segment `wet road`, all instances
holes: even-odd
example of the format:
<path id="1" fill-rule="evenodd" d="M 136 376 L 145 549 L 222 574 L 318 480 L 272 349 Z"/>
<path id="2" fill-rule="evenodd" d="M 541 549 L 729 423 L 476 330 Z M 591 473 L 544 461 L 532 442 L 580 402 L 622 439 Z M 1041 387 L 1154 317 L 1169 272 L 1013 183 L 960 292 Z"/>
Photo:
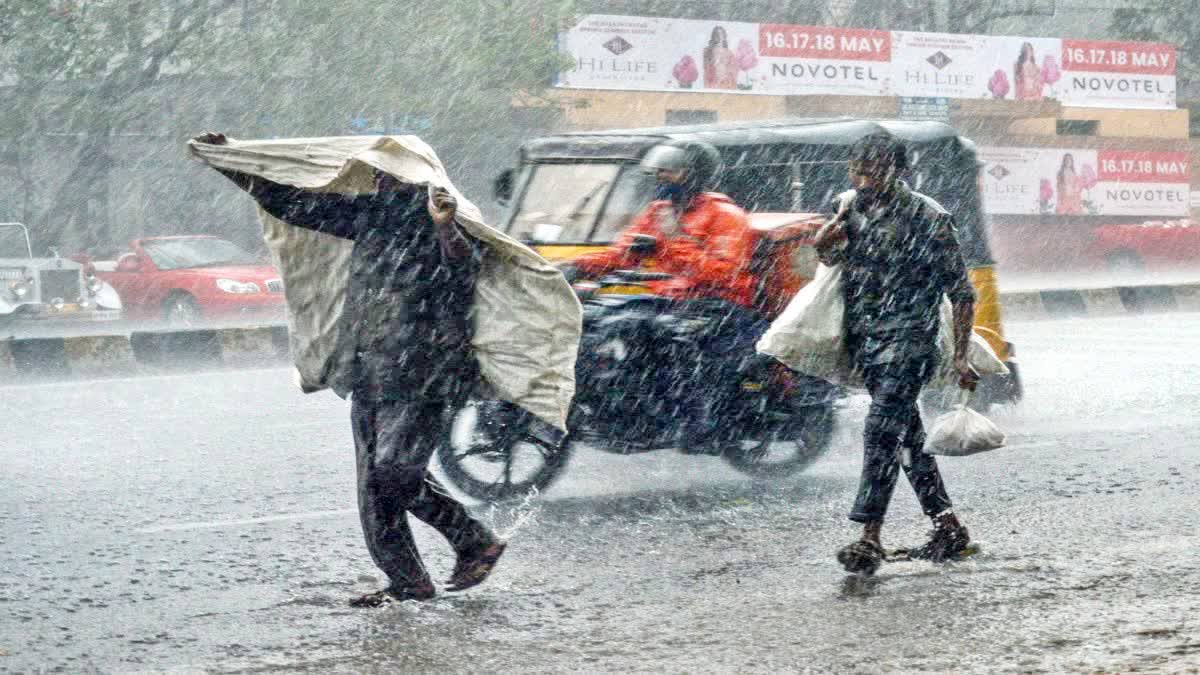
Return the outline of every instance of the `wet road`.
<path id="1" fill-rule="evenodd" d="M 855 534 L 845 517 L 856 483 L 863 400 L 848 403 L 831 453 L 802 476 L 762 487 L 742 478 L 716 460 L 663 453 L 624 458 L 583 451 L 561 482 L 531 504 L 480 511 L 514 542 L 492 582 L 465 594 L 379 610 L 349 610 L 343 601 L 380 583 L 361 543 L 355 512 L 346 405 L 330 395 L 301 396 L 282 369 L 1 388 L 0 507 L 0 671 L 349 672 L 442 671 L 983 671 L 1170 671 L 1200 668 L 1200 540 L 1196 483 L 1200 478 L 1199 315 L 1180 315 L 1012 324 L 1027 381 L 1027 402 L 993 417 L 1010 435 L 1010 447 L 986 455 L 942 461 L 952 495 L 984 552 L 968 561 L 940 567 L 919 563 L 891 563 L 870 584 L 846 578 L 832 554 Z M 894 545 L 920 541 L 925 529 L 910 493 L 900 485 L 886 538 Z M 418 533 L 436 577 L 447 574 L 453 558 L 423 526 Z"/>

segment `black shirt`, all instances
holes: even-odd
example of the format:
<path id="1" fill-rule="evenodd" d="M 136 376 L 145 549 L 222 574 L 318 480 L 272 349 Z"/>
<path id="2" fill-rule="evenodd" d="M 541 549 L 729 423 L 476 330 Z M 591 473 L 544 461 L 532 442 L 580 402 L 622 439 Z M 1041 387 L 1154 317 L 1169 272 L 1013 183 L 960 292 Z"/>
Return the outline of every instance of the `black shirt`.
<path id="1" fill-rule="evenodd" d="M 936 351 L 943 293 L 953 302 L 973 302 L 976 297 L 963 261 L 954 219 L 933 200 L 902 185 L 892 200 L 866 211 L 852 210 L 846 221 L 847 243 L 843 265 L 847 333 L 858 364 L 863 366 L 927 356 Z"/>
<path id="2" fill-rule="evenodd" d="M 250 191 L 268 213 L 289 224 L 353 240 L 343 322 L 342 347 L 354 353 L 349 382 L 340 383 L 359 399 L 453 398 L 476 381 L 477 367 L 470 348 L 472 334 L 470 317 L 475 283 L 482 264 L 483 248 L 454 226 L 455 233 L 471 244 L 465 257 L 454 257 L 444 248 L 426 208 L 427 192 L 409 185 L 402 191 L 354 196 L 310 192 L 257 179 Z"/>

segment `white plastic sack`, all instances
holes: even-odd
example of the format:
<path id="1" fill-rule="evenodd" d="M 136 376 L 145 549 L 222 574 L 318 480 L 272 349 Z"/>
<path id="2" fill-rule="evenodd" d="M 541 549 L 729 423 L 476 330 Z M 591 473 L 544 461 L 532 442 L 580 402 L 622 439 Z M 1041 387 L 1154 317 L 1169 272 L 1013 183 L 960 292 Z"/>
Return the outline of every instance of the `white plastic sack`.
<path id="1" fill-rule="evenodd" d="M 989 419 L 961 403 L 951 411 L 938 417 L 928 437 L 926 452 L 936 455 L 949 456 L 966 456 L 1003 447 L 1006 437 Z"/>
<path id="2" fill-rule="evenodd" d="M 940 312 L 939 338 L 939 347 L 941 358 L 939 370 L 928 385 L 933 388 L 956 386 L 959 376 L 954 366 L 953 312 L 951 303 L 947 297 L 943 296 Z M 1009 369 L 999 358 L 986 340 L 972 330 L 968 347 L 968 361 L 979 375 L 1009 375 Z"/>
<path id="3" fill-rule="evenodd" d="M 775 358 L 797 372 L 846 386 L 862 388 L 863 384 L 861 374 L 854 371 L 844 344 L 844 299 L 842 291 L 842 267 L 820 265 L 813 280 L 801 289 L 755 345 L 758 352 Z M 954 368 L 953 315 L 950 300 L 943 295 L 939 331 L 940 366 L 929 384 L 933 387 L 955 386 L 959 375 Z M 980 375 L 1007 375 L 1009 370 L 982 336 L 972 332 L 968 352 L 968 361 Z"/>
<path id="4" fill-rule="evenodd" d="M 819 265 L 814 278 L 799 291 L 756 344 L 758 352 L 775 358 L 797 372 L 835 382 L 843 381 L 849 373 L 849 365 L 844 344 L 844 300 L 842 292 L 842 267 Z"/>

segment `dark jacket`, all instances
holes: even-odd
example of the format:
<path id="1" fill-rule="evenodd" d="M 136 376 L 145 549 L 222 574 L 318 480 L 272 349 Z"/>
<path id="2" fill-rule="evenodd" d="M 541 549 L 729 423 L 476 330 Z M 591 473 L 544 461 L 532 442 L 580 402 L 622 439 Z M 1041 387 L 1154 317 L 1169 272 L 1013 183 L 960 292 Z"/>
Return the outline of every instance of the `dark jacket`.
<path id="1" fill-rule="evenodd" d="M 845 224 L 848 239 L 843 262 L 848 346 L 859 367 L 914 360 L 926 360 L 936 353 L 942 298 L 946 294 L 953 303 L 974 302 L 975 295 L 963 260 L 953 217 L 932 199 L 901 185 L 893 200 L 865 214 L 852 206 Z"/>
<path id="2" fill-rule="evenodd" d="M 475 282 L 482 262 L 483 248 L 452 225 L 454 234 L 468 244 L 459 255 L 441 239 L 426 208 L 426 190 L 406 185 L 401 191 L 355 196 L 310 192 L 256 178 L 248 189 L 267 213 L 289 224 L 353 240 L 341 339 L 351 342 L 344 347 L 354 356 L 348 375 L 350 380 L 335 388 L 352 391 L 359 400 L 447 399 L 456 397 L 475 383 L 478 369 L 471 351 L 471 309 Z"/>

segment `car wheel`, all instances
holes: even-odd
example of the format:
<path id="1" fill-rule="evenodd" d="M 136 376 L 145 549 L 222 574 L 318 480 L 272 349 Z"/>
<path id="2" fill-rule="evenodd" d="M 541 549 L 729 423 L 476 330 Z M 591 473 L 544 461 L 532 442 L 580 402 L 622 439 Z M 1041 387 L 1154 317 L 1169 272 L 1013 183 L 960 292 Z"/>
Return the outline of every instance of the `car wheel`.
<path id="1" fill-rule="evenodd" d="M 201 324 L 202 314 L 200 308 L 194 297 L 186 293 L 177 292 L 170 295 L 164 304 L 164 318 L 169 327 L 178 329 L 195 327 Z"/>
<path id="2" fill-rule="evenodd" d="M 1140 272 L 1144 270 L 1144 263 L 1141 257 L 1137 253 L 1127 250 L 1122 250 L 1108 254 L 1105 259 L 1108 271 L 1115 274 L 1124 274 Z"/>

